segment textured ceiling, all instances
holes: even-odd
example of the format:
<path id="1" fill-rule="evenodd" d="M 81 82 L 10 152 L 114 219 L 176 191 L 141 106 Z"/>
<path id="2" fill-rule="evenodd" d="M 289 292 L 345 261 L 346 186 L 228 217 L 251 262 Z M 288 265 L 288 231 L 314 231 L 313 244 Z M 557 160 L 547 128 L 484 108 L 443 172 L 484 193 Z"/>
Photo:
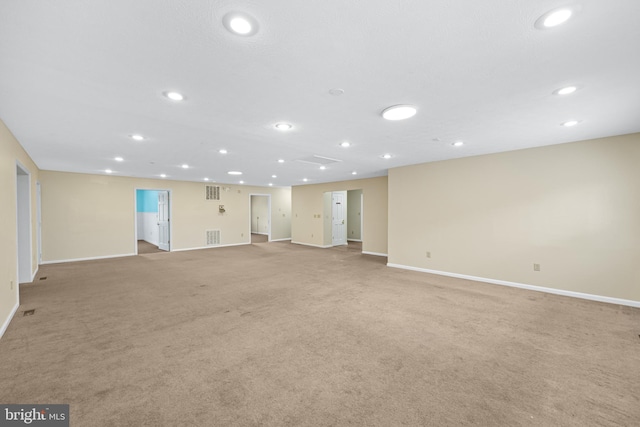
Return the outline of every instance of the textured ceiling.
<path id="1" fill-rule="evenodd" d="M 564 1 L 532 0 L 359 0 L 287 1 L 123 0 L 84 1 L 0 0 L 0 116 L 41 169 L 101 174 L 109 167 L 115 175 L 153 177 L 165 173 L 169 179 L 202 181 L 205 176 L 218 182 L 284 186 L 342 180 L 385 175 L 390 167 L 540 146 L 640 131 L 640 0 L 583 0 L 578 14 L 562 26 L 539 31 L 533 24 L 544 12 L 568 4 Z M 233 35 L 222 24 L 223 15 L 231 11 L 248 13 L 260 23 L 259 31 L 252 38 Z M 394 103 L 417 105 L 418 115 L 404 121 L 385 121 L 379 113 Z M 318 164 L 298 161 L 315 155 L 339 160 L 320 170 Z M 184 93 L 187 99 L 177 104 L 161 95 L 169 89 Z M 578 85 L 577 93 L 560 97 L 551 92 L 566 85 Z M 292 122 L 294 129 L 282 133 L 272 127 L 276 122 Z M 582 121 L 570 129 L 559 125 L 571 118 Z M 128 137 L 136 132 L 148 137 L 139 143 Z M 229 170 L 243 171 L 242 178 L 226 175 Z M 328 92 L 338 87 L 345 91 L 338 97 Z M 450 146 L 456 139 L 466 142 L 462 148 Z M 352 142 L 349 148 L 338 147 L 344 141 Z M 392 153 L 392 159 L 381 159 L 383 153 Z"/>

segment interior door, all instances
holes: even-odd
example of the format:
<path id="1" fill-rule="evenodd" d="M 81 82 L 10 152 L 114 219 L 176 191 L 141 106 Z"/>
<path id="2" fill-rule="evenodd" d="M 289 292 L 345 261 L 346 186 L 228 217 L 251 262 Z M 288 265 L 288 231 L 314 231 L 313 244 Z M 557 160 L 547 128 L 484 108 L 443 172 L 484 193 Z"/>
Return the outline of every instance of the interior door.
<path id="1" fill-rule="evenodd" d="M 159 191 L 158 196 L 158 249 L 166 251 L 170 251 L 170 231 L 169 220 L 170 222 L 169 213 L 169 191 Z"/>
<path id="2" fill-rule="evenodd" d="M 332 243 L 334 246 L 347 244 L 347 232 L 346 215 L 347 213 L 346 192 L 344 191 L 332 193 Z"/>

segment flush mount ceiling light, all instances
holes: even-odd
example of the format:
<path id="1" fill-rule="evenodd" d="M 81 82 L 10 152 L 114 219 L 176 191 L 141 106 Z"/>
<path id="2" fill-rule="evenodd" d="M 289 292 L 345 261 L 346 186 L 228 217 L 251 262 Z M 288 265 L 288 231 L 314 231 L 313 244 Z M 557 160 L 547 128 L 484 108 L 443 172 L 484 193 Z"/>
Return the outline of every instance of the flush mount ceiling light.
<path id="1" fill-rule="evenodd" d="M 572 127 L 578 124 L 580 122 L 577 120 L 571 120 L 566 122 L 565 122 L 561 124 L 562 126 L 567 127 Z"/>
<path id="2" fill-rule="evenodd" d="M 136 141 L 143 141 L 145 139 L 144 136 L 143 136 L 139 134 L 131 134 L 130 137 L 131 138 Z"/>
<path id="3" fill-rule="evenodd" d="M 460 147 L 464 145 L 464 142 L 462 141 L 456 141 L 451 144 L 451 145 L 455 147 Z"/>
<path id="4" fill-rule="evenodd" d="M 286 123 L 282 122 L 281 123 L 277 123 L 273 126 L 278 130 L 283 131 L 287 131 L 292 129 L 293 127 L 290 123 Z"/>
<path id="5" fill-rule="evenodd" d="M 257 20 L 248 14 L 240 12 L 233 12 L 226 14 L 223 18 L 223 23 L 226 28 L 235 35 L 246 36 L 246 37 L 256 35 L 259 26 Z"/>
<path id="6" fill-rule="evenodd" d="M 318 169 L 322 170 L 326 170 L 326 166 L 323 165 Z"/>
<path id="7" fill-rule="evenodd" d="M 309 180 L 307 178 L 303 178 L 303 181 L 306 182 Z"/>
<path id="8" fill-rule="evenodd" d="M 568 86 L 566 87 L 560 88 L 554 91 L 553 94 L 558 95 L 566 95 L 571 94 L 577 91 L 579 87 L 575 86 Z"/>
<path id="9" fill-rule="evenodd" d="M 205 181 L 209 181 L 209 178 L 205 177 L 204 180 Z"/>
<path id="10" fill-rule="evenodd" d="M 280 159 L 279 158 L 278 163 L 283 163 L 286 161 L 284 159 Z"/>
<path id="11" fill-rule="evenodd" d="M 387 153 L 385 154 L 384 154 L 381 156 L 380 157 L 384 159 L 389 159 L 393 157 L 391 154 Z"/>
<path id="12" fill-rule="evenodd" d="M 183 101 L 185 98 L 183 94 L 173 91 L 166 91 L 168 92 L 163 92 L 164 96 L 173 101 Z"/>
<path id="13" fill-rule="evenodd" d="M 115 157 L 114 160 L 118 162 L 122 162 L 124 159 L 122 157 L 118 156 L 119 157 Z"/>
<path id="14" fill-rule="evenodd" d="M 351 144 L 347 141 L 343 141 L 345 142 L 340 143 L 340 146 L 344 148 L 346 148 L 350 146 Z"/>
<path id="15" fill-rule="evenodd" d="M 553 28 L 562 24 L 566 22 L 580 10 L 579 5 L 573 5 L 552 10 L 544 14 L 537 19 L 534 26 L 539 29 L 546 29 Z"/>
<path id="16" fill-rule="evenodd" d="M 357 175 L 357 173 L 358 172 L 354 171 L 350 174 L 355 175 Z"/>
<path id="17" fill-rule="evenodd" d="M 221 154 L 226 154 L 228 153 L 226 149 L 220 149 L 219 152 Z"/>
<path id="18" fill-rule="evenodd" d="M 107 169 L 104 171 L 108 174 L 111 174 L 113 171 L 111 169 Z"/>
<path id="19" fill-rule="evenodd" d="M 187 164 L 183 164 L 180 166 L 184 169 L 189 169 L 189 165 Z"/>
<path id="20" fill-rule="evenodd" d="M 387 108 L 382 111 L 382 117 L 388 120 L 395 121 L 407 119 L 412 117 L 416 114 L 417 110 L 415 106 L 409 105 L 396 105 Z"/>
<path id="21" fill-rule="evenodd" d="M 277 179 L 277 175 L 273 174 L 275 175 L 270 176 L 275 179 L 276 177 Z"/>
<path id="22" fill-rule="evenodd" d="M 231 175 L 242 175 L 242 172 L 238 171 L 228 171 L 228 174 Z"/>
<path id="23" fill-rule="evenodd" d="M 161 179 L 162 178 L 166 178 L 167 175 L 165 174 L 160 174 Z"/>

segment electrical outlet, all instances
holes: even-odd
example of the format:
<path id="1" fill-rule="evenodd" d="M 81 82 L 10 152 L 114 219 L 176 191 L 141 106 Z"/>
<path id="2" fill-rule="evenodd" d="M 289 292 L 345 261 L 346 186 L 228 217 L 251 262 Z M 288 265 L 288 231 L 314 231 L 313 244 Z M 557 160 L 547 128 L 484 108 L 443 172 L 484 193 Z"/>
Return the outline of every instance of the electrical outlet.
<path id="1" fill-rule="evenodd" d="M 533 266 L 533 270 L 536 271 L 540 271 L 540 264 L 534 263 Z"/>
<path id="2" fill-rule="evenodd" d="M 10 290 L 13 290 L 14 286 L 14 283 L 12 279 L 10 282 Z"/>
<path id="3" fill-rule="evenodd" d="M 431 258 L 431 253 L 430 251 L 426 251 L 426 256 L 427 258 Z"/>

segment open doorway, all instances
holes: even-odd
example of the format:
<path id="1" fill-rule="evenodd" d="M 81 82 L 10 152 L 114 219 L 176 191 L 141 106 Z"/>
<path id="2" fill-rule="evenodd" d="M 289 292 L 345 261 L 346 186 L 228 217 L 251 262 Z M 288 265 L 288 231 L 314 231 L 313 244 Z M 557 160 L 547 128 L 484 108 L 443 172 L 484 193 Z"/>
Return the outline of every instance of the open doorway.
<path id="1" fill-rule="evenodd" d="M 324 200 L 324 246 L 348 246 L 348 250 L 362 252 L 363 230 L 363 219 L 364 195 L 361 189 L 355 190 L 325 192 L 323 196 Z"/>
<path id="2" fill-rule="evenodd" d="M 31 178 L 29 170 L 17 162 L 16 167 L 17 212 L 17 261 L 18 283 L 27 283 L 32 282 L 32 255 L 31 204 Z"/>
<path id="3" fill-rule="evenodd" d="M 267 194 L 250 194 L 250 214 L 251 244 L 271 242 L 271 195 Z"/>
<path id="4" fill-rule="evenodd" d="M 136 189 L 136 254 L 146 254 L 166 251 L 170 251 L 170 191 L 166 190 L 156 190 Z"/>

